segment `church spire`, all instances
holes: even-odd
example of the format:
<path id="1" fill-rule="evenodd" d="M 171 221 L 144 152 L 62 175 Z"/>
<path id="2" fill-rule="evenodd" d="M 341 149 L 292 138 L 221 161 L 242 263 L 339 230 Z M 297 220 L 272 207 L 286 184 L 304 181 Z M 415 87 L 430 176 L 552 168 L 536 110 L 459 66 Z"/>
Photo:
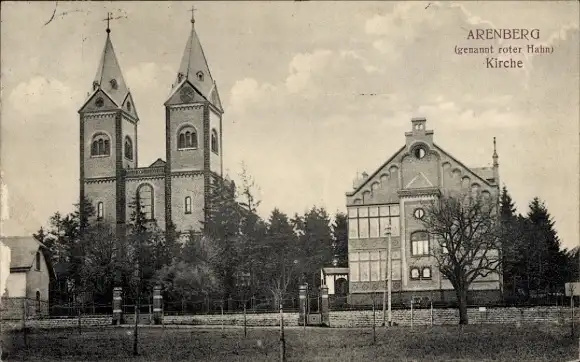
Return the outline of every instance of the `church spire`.
<path id="1" fill-rule="evenodd" d="M 118 107 L 121 107 L 129 91 L 125 81 L 110 38 L 110 26 L 111 14 L 109 13 L 106 18 L 107 24 L 106 30 L 107 34 L 105 45 L 93 84 L 92 90 L 95 91 L 100 88 L 115 102 Z"/>
<path id="2" fill-rule="evenodd" d="M 174 88 L 187 81 L 207 100 L 211 102 L 215 107 L 221 108 L 219 104 L 219 98 L 215 84 L 213 79 L 200 41 L 195 29 L 195 20 L 194 13 L 196 9 L 192 7 L 191 12 L 191 29 L 177 74 L 176 82 L 174 84 Z"/>

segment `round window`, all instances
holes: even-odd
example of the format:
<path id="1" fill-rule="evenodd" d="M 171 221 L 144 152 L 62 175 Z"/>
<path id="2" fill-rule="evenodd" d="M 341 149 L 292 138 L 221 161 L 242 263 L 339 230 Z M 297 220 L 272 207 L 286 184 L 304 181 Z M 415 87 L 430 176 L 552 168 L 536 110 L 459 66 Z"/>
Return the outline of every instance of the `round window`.
<path id="1" fill-rule="evenodd" d="M 422 208 L 418 208 L 414 210 L 414 217 L 417 219 L 422 219 L 424 217 L 425 213 L 423 209 Z"/>
<path id="2" fill-rule="evenodd" d="M 96 106 L 100 108 L 101 107 L 104 105 L 104 101 L 102 97 L 100 97 L 96 99 L 95 104 Z"/>
<path id="3" fill-rule="evenodd" d="M 414 154 L 417 159 L 421 159 L 425 157 L 426 153 L 426 152 L 425 148 L 421 147 L 416 147 L 414 151 Z"/>

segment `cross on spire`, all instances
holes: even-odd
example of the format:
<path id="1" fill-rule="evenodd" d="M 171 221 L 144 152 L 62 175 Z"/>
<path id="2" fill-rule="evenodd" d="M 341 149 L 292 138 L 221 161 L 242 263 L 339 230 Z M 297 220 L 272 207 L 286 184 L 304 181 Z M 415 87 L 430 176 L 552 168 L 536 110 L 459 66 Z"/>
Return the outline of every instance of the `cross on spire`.
<path id="1" fill-rule="evenodd" d="M 198 10 L 193 6 L 192 7 L 189 11 L 190 11 L 192 15 L 191 16 L 191 23 L 193 24 L 195 23 L 194 12 Z"/>
<path id="2" fill-rule="evenodd" d="M 105 19 L 103 19 L 103 21 L 107 21 L 107 25 L 106 32 L 109 33 L 110 33 L 110 20 L 112 20 L 112 16 L 110 15 L 112 15 L 109 11 L 107 14 L 107 18 Z"/>

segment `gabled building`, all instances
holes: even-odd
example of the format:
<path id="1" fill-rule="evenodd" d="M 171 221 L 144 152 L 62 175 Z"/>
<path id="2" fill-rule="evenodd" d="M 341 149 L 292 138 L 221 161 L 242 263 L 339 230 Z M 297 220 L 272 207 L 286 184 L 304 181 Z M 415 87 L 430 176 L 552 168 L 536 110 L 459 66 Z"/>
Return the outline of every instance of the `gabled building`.
<path id="1" fill-rule="evenodd" d="M 3 298 L 25 298 L 29 300 L 33 300 L 37 303 L 28 303 L 29 307 L 29 313 L 48 313 L 49 289 L 51 280 L 54 279 L 54 271 L 49 258 L 46 246 L 33 237 L 6 237 L 1 239 L 2 243 L 10 250 L 10 261 L 9 274 L 7 278 Z M 30 309 L 33 306 L 34 311 Z"/>
<path id="2" fill-rule="evenodd" d="M 192 20 L 191 29 L 179 67 L 169 95 L 165 101 L 165 119 L 160 121 L 165 123 L 165 155 L 147 167 L 140 167 L 138 161 L 138 132 L 140 120 L 136 105 L 115 53 L 108 27 L 103 51 L 89 95 L 79 111 L 80 123 L 80 199 L 92 202 L 98 219 L 117 225 L 117 230 L 124 228 L 131 215 L 131 204 L 138 196 L 146 219 L 156 222 L 163 230 L 172 223 L 180 232 L 200 231 L 206 216 L 210 184 L 223 176 L 222 129 L 222 119 L 223 111 L 216 83 L 212 76 Z"/>
<path id="3" fill-rule="evenodd" d="M 451 283 L 439 273 L 432 249 L 438 247 L 424 228 L 421 220 L 430 201 L 447 191 L 478 191 L 485 198 L 499 199 L 499 167 L 495 144 L 490 167 L 470 168 L 434 143 L 432 130 L 426 130 L 426 118 L 416 118 L 411 121 L 411 131 L 405 133 L 405 144 L 383 164 L 370 175 L 365 173 L 355 180 L 352 191 L 346 193 L 348 216 L 349 294 L 350 304 L 370 304 L 372 293 L 383 292 L 386 287 L 385 279 L 386 275 L 388 240 L 385 231 L 390 224 L 392 245 L 392 293 L 393 303 L 408 303 L 412 299 L 439 301 L 455 301 L 456 297 Z M 473 302 L 499 300 L 501 296 L 500 276 L 496 273 L 473 281 L 468 299 Z"/>

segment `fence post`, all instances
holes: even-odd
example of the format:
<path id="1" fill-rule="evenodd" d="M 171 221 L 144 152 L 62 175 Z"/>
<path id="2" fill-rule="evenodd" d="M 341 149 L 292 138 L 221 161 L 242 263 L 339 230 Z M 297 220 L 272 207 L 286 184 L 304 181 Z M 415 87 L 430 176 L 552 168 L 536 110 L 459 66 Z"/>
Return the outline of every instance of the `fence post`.
<path id="1" fill-rule="evenodd" d="M 413 327 L 413 317 L 414 319 L 413 310 L 413 299 L 411 299 L 411 319 L 410 324 L 412 329 Z"/>
<path id="2" fill-rule="evenodd" d="M 430 308 L 430 323 L 432 327 L 433 325 L 433 301 L 431 301 Z"/>
<path id="3" fill-rule="evenodd" d="M 244 300 L 244 307 L 243 311 L 244 319 L 244 337 L 247 337 L 247 326 L 246 309 L 246 303 Z"/>
<path id="4" fill-rule="evenodd" d="M 27 332 L 26 317 L 27 319 L 27 305 L 26 298 L 23 298 L 23 302 L 22 307 L 23 307 L 22 314 L 23 336 L 24 342 L 25 347 L 28 347 Z"/>
<path id="5" fill-rule="evenodd" d="M 307 292 L 306 288 L 308 288 L 304 285 L 300 285 L 299 288 L 299 318 L 298 325 L 302 325 L 306 328 L 307 320 L 306 310 L 307 298 Z"/>
<path id="6" fill-rule="evenodd" d="M 320 310 L 321 314 L 321 324 L 324 326 L 329 327 L 329 301 L 328 288 L 326 285 L 322 285 L 321 288 L 321 306 Z"/>
<path id="7" fill-rule="evenodd" d="M 373 296 L 372 313 L 373 313 L 372 320 L 372 330 L 373 340 L 373 344 L 376 344 L 376 315 L 375 300 L 376 294 L 377 293 L 373 292 Z"/>
<path id="8" fill-rule="evenodd" d="M 113 325 L 121 324 L 122 322 L 122 288 L 120 287 L 115 287 L 113 290 Z"/>
<path id="9" fill-rule="evenodd" d="M 158 325 L 162 323 L 162 311 L 163 313 L 162 305 L 162 301 L 161 286 L 157 285 L 156 285 L 153 290 L 153 314 L 154 324 Z"/>
<path id="10" fill-rule="evenodd" d="M 82 334 L 81 316 L 81 311 L 82 310 L 78 309 L 78 330 L 79 334 Z"/>

